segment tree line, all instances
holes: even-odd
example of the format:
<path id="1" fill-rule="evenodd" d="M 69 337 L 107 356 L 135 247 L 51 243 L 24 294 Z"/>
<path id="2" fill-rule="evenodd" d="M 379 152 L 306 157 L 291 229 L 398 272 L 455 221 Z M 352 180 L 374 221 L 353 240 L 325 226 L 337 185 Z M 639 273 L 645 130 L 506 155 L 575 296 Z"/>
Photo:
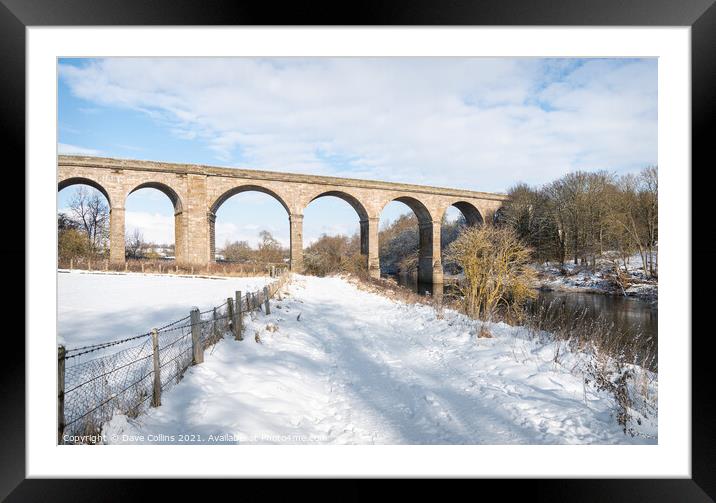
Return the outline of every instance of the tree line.
<path id="1" fill-rule="evenodd" d="M 621 263 L 625 268 L 630 257 L 637 253 L 640 257 L 645 276 L 656 277 L 658 261 L 658 169 L 654 166 L 646 168 L 639 173 L 620 176 L 604 171 L 592 172 L 573 172 L 541 187 L 533 187 L 520 183 L 509 190 L 510 199 L 498 216 L 498 224 L 510 226 L 532 250 L 533 259 L 541 262 L 554 261 L 563 264 L 570 261 L 575 264 L 596 265 L 597 258 L 606 257 Z"/>

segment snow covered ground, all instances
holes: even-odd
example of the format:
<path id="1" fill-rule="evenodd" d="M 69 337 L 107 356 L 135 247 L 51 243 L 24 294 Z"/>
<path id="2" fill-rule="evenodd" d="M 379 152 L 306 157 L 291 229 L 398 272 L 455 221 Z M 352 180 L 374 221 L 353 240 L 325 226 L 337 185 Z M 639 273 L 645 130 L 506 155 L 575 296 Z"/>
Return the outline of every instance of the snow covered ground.
<path id="1" fill-rule="evenodd" d="M 597 268 L 588 267 L 567 262 L 563 265 L 548 263 L 540 265 L 537 269 L 541 287 L 556 290 L 623 294 L 610 280 L 612 264 L 605 259 L 597 259 Z M 630 258 L 626 267 L 630 285 L 625 291 L 627 295 L 649 301 L 656 302 L 658 295 L 658 280 L 646 277 L 643 271 L 640 255 L 636 254 Z"/>
<path id="2" fill-rule="evenodd" d="M 89 273 L 73 271 L 69 272 L 58 272 L 58 343 L 71 347 L 117 339 L 143 333 L 188 315 L 193 306 L 203 309 L 223 304 L 228 297 L 233 297 L 236 290 L 244 292 L 259 290 L 272 279 L 267 277 L 235 278 L 208 277 L 200 278 L 196 277 L 131 273 Z"/>
<path id="3" fill-rule="evenodd" d="M 342 278 L 319 278 L 294 275 L 281 301 L 273 300 L 271 315 L 256 312 L 246 321 L 245 340 L 224 339 L 206 353 L 205 363 L 190 368 L 182 381 L 162 396 L 162 405 L 134 419 L 118 414 L 102 428 L 107 443 L 219 443 L 452 444 L 577 444 L 656 443 L 656 411 L 648 417 L 639 416 L 638 435 L 625 435 L 615 419 L 614 397 L 584 382 L 583 370 L 586 356 L 569 353 L 554 343 L 534 341 L 524 330 L 499 323 L 489 325 L 492 338 L 476 338 L 481 323 L 446 309 L 441 315 L 428 305 L 407 304 L 367 291 Z M 119 311 L 128 312 L 121 295 L 114 293 Z M 657 383 L 654 379 L 645 384 L 655 399 Z M 218 301 L 226 295 L 223 289 L 215 295 Z"/>

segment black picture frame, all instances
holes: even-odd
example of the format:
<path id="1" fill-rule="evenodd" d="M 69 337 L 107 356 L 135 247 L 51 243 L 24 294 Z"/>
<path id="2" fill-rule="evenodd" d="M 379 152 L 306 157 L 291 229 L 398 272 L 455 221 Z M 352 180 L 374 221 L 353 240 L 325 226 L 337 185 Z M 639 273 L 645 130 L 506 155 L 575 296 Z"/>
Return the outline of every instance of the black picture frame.
<path id="1" fill-rule="evenodd" d="M 24 173 L 17 167 L 25 165 L 25 28 L 29 26 L 192 25 L 446 25 L 647 26 L 690 26 L 692 38 L 692 166 L 704 165 L 713 142 L 716 118 L 716 7 L 713 0 L 570 0 L 410 1 L 364 1 L 348 7 L 340 2 L 293 3 L 279 6 L 269 2 L 166 0 L 0 0 L 0 128 L 8 176 L 12 164 L 18 184 L 24 184 Z M 716 497 L 716 402 L 710 385 L 715 381 L 709 371 L 713 355 L 708 349 L 709 329 L 692 335 L 692 479 L 655 479 L 480 481 L 480 492 L 490 485 L 508 497 L 526 489 L 532 501 L 713 501 Z M 103 501 L 121 499 L 125 501 L 145 493 L 140 480 L 42 480 L 25 478 L 25 345 L 17 343 L 12 358 L 4 358 L 0 370 L 3 398 L 1 409 L 0 496 L 10 501 Z M 692 208 L 684 208 L 684 215 L 693 212 L 692 229 L 711 228 L 705 206 L 709 199 L 693 192 Z M 716 253 L 709 247 L 692 247 L 692 260 L 713 263 Z M 708 296 L 697 297 L 695 289 L 691 293 L 693 314 L 707 312 Z M 25 261 L 24 244 L 2 252 L 6 261 Z M 172 484 L 188 496 L 203 485 L 176 481 Z M 691 169 L 692 189 L 709 190 L 692 182 L 697 170 L 684 165 L 685 177 Z M 350 493 L 356 498 L 371 496 L 358 488 Z M 423 484 L 414 485 L 425 496 Z"/>

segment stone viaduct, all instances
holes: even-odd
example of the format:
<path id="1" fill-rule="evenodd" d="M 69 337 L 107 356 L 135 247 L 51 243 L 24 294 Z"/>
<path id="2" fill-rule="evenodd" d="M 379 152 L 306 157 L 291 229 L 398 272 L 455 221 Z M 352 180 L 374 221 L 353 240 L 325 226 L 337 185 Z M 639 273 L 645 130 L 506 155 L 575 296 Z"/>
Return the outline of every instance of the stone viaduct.
<path id="1" fill-rule="evenodd" d="M 86 184 L 99 190 L 107 198 L 110 209 L 110 261 L 121 264 L 125 259 L 125 200 L 133 192 L 142 188 L 155 188 L 167 195 L 175 209 L 175 259 L 182 264 L 204 265 L 215 260 L 215 221 L 217 210 L 231 196 L 246 191 L 258 191 L 274 197 L 286 210 L 290 225 L 290 266 L 293 271 L 302 272 L 303 242 L 302 233 L 304 208 L 318 197 L 333 196 L 341 198 L 355 209 L 360 222 L 361 252 L 366 258 L 371 276 L 378 277 L 380 273 L 378 235 L 379 217 L 385 205 L 395 200 L 403 202 L 412 209 L 419 221 L 420 250 L 418 275 L 420 281 L 443 283 L 440 242 L 441 219 L 449 206 L 456 206 L 471 225 L 490 221 L 506 199 L 507 195 L 418 185 L 343 178 L 193 165 L 93 157 L 58 156 L 58 190 L 77 184 Z"/>

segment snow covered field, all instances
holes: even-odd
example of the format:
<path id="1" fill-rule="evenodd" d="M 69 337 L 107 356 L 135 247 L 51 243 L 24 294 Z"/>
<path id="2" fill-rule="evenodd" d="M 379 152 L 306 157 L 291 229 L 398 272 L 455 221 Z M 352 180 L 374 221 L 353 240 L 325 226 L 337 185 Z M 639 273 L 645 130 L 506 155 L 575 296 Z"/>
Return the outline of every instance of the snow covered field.
<path id="1" fill-rule="evenodd" d="M 118 414 L 101 430 L 108 443 L 208 443 L 465 444 L 656 443 L 656 414 L 640 418 L 639 435 L 625 435 L 614 417 L 614 397 L 585 383 L 580 367 L 586 357 L 561 351 L 560 363 L 555 363 L 556 344 L 536 342 L 522 329 L 502 324 L 489 325 L 493 338 L 476 338 L 480 323 L 447 309 L 441 316 L 430 306 L 403 303 L 360 289 L 344 279 L 295 276 L 282 300 L 273 300 L 271 316 L 256 312 L 246 321 L 245 340 L 224 339 L 206 353 L 205 363 L 190 368 L 182 381 L 162 396 L 162 405 L 134 419 Z M 135 292 L 136 285 L 119 294 L 122 276 L 97 280 L 112 299 L 120 322 L 134 309 L 143 313 L 151 307 L 145 292 Z M 219 289 L 189 280 L 197 297 L 210 304 L 222 299 L 238 285 Z M 76 304 L 82 295 L 75 291 L 75 300 L 61 298 L 66 321 L 71 323 L 70 313 L 92 311 Z M 179 314 L 184 314 L 186 306 L 166 306 L 167 319 Z M 69 286 L 81 288 L 75 277 L 69 274 Z M 654 395 L 657 384 L 655 380 L 647 385 Z"/>
<path id="2" fill-rule="evenodd" d="M 272 279 L 267 277 L 235 278 L 203 278 L 145 274 L 88 273 L 74 271 L 58 273 L 58 343 L 71 347 L 123 338 L 145 332 L 186 316 L 193 306 L 204 309 L 224 303 L 228 297 L 233 297 L 236 290 L 255 291 L 261 288 Z"/>

